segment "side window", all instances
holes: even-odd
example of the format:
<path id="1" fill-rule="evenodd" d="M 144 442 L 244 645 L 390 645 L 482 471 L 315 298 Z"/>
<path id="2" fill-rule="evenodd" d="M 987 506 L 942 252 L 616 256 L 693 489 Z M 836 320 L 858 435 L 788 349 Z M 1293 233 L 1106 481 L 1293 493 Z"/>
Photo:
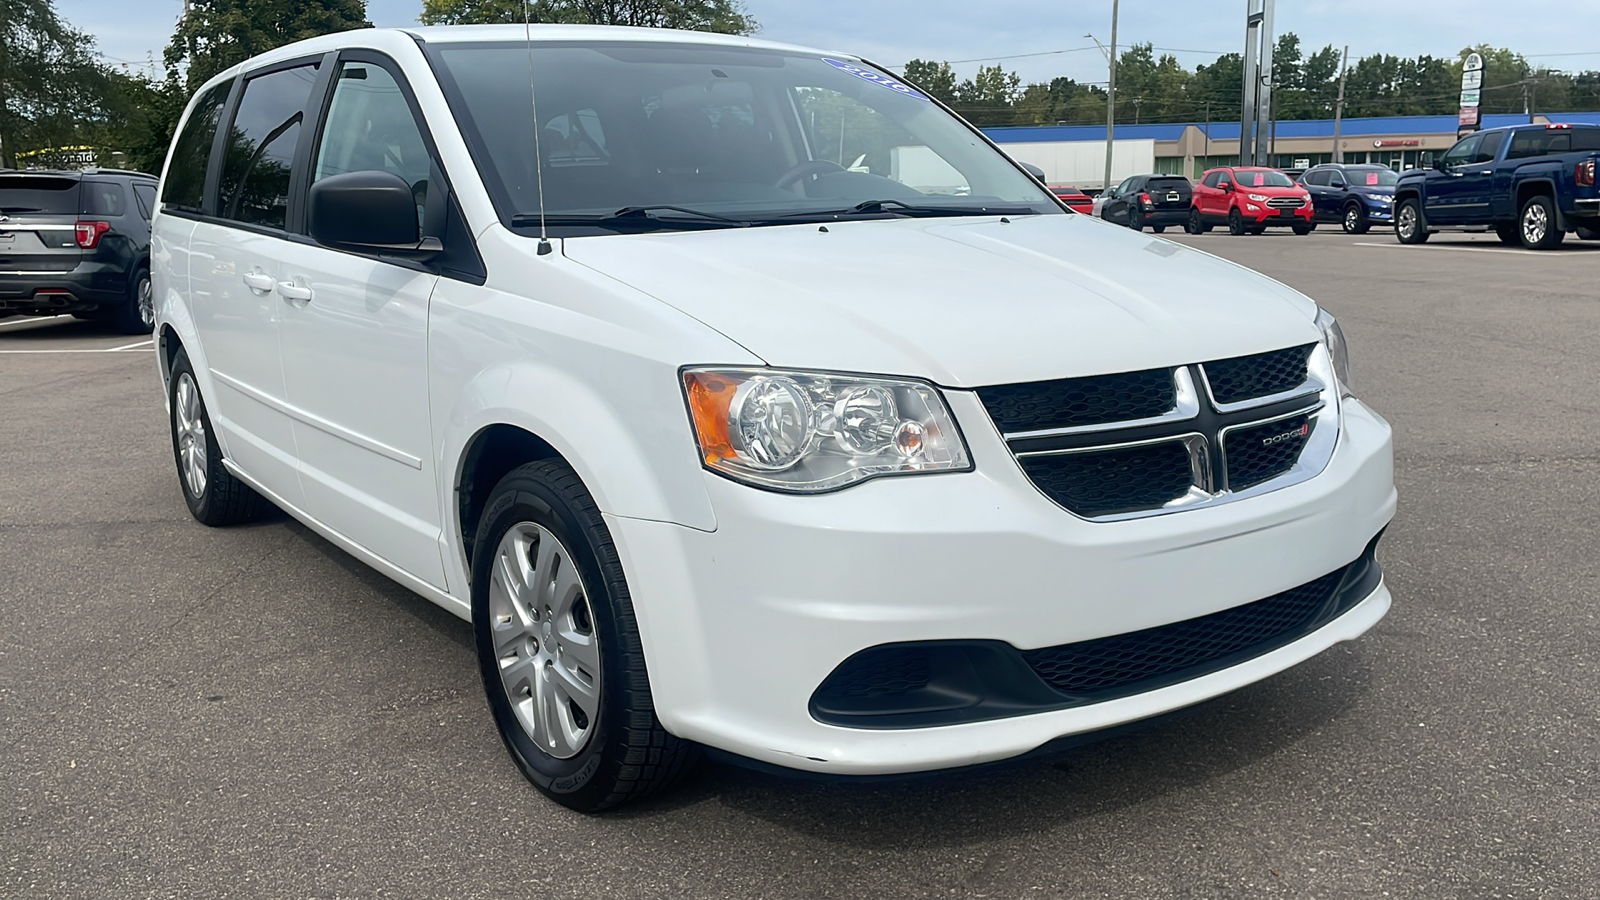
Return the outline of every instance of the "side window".
<path id="1" fill-rule="evenodd" d="M 1302 179 L 1303 183 L 1318 186 L 1328 186 L 1331 173 L 1330 170 L 1314 170 L 1305 174 Z"/>
<path id="2" fill-rule="evenodd" d="M 1506 155 L 1507 160 L 1525 158 L 1541 155 L 1543 151 L 1543 130 L 1520 129 L 1513 132 L 1510 146 Z"/>
<path id="3" fill-rule="evenodd" d="M 195 104 L 172 150 L 162 187 L 162 200 L 168 207 L 193 212 L 201 211 L 207 168 L 222 109 L 231 87 L 231 82 L 224 82 L 206 91 Z"/>
<path id="4" fill-rule="evenodd" d="M 1442 160 L 1443 167 L 1448 168 L 1465 164 L 1473 158 L 1481 138 L 1481 134 L 1475 134 L 1460 141 L 1446 152 Z"/>
<path id="5" fill-rule="evenodd" d="M 1127 194 L 1134 189 L 1134 185 L 1137 179 L 1131 177 L 1126 179 L 1115 188 L 1116 195 L 1123 196 Z"/>
<path id="6" fill-rule="evenodd" d="M 80 194 L 81 211 L 84 215 L 116 217 L 123 216 L 127 211 L 127 199 L 123 186 L 115 182 L 86 181 L 82 183 Z"/>
<path id="7" fill-rule="evenodd" d="M 156 189 L 154 185 L 142 183 L 135 183 L 132 187 L 141 214 L 147 221 L 152 218 L 156 195 Z"/>
<path id="8" fill-rule="evenodd" d="M 334 175 L 359 171 L 381 171 L 396 174 L 410 184 L 420 217 L 425 204 L 431 161 L 419 127 L 394 76 L 382 66 L 361 62 L 346 62 L 341 65 L 330 109 L 326 118 L 314 168 L 313 183 Z"/>
<path id="9" fill-rule="evenodd" d="M 1494 161 L 1497 155 L 1505 136 L 1505 132 L 1490 132 L 1485 134 L 1473 156 L 1471 161 L 1475 163 L 1485 163 Z"/>
<path id="10" fill-rule="evenodd" d="M 1214 188 L 1218 186 L 1222 175 L 1221 170 L 1208 173 L 1201 182 L 1205 186 Z"/>
<path id="11" fill-rule="evenodd" d="M 224 218 L 280 229 L 285 227 L 291 170 L 306 103 L 317 72 L 315 65 L 303 65 L 247 79 L 233 122 L 228 132 L 217 213 Z"/>

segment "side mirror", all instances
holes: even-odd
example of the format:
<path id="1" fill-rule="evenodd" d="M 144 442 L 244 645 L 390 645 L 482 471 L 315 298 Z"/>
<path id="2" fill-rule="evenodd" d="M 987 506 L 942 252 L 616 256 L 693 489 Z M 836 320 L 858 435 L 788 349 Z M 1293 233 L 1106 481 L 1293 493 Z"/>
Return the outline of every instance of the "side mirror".
<path id="1" fill-rule="evenodd" d="M 1346 181 L 1336 177 L 1330 180 L 1329 186 L 1335 188 L 1339 188 L 1341 189 L 1346 187 Z"/>
<path id="2" fill-rule="evenodd" d="M 309 230 L 313 239 L 325 246 L 409 255 L 424 255 L 442 250 L 437 239 L 422 240 L 418 223 L 417 202 L 411 186 L 401 177 L 389 172 L 366 170 L 332 176 L 312 184 L 309 197 Z"/>
<path id="3" fill-rule="evenodd" d="M 1217 187 L 1221 190 L 1230 190 L 1233 188 L 1233 184 L 1227 181 L 1223 181 L 1218 183 Z"/>
<path id="4" fill-rule="evenodd" d="M 1019 165 L 1037 180 L 1042 183 L 1046 181 L 1046 174 L 1039 166 L 1024 162 L 1019 162 Z"/>

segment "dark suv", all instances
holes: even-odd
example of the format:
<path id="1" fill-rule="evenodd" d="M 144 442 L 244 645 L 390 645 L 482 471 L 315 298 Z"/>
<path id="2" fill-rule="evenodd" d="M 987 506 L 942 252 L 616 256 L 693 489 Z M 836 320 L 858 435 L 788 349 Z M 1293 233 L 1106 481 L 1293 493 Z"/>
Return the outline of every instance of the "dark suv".
<path id="1" fill-rule="evenodd" d="M 103 319 L 128 334 L 150 334 L 154 323 L 149 272 L 151 221 L 158 183 L 154 176 L 124 170 L 92 169 L 82 171 L 0 170 L 0 314 L 45 315 L 68 313 L 83 319 Z"/>
<path id="2" fill-rule="evenodd" d="M 1181 226 L 1187 221 L 1191 199 L 1192 188 L 1190 182 L 1181 175 L 1146 174 L 1133 176 L 1106 192 L 1101 208 L 1101 217 L 1108 221 L 1141 230 L 1147 225 L 1156 233 L 1162 233 L 1168 225 Z"/>

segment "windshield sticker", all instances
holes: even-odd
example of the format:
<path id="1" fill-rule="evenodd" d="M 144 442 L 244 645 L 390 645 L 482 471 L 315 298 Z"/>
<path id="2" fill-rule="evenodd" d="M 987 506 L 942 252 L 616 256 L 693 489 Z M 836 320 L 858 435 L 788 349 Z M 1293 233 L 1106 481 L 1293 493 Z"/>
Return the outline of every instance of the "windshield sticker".
<path id="1" fill-rule="evenodd" d="M 842 61 L 824 57 L 824 62 L 836 68 L 899 93 L 919 99 L 925 100 L 930 99 L 919 91 L 880 72 Z"/>
<path id="2" fill-rule="evenodd" d="M 1371 172 L 1366 174 L 1365 184 L 1370 185 L 1378 185 L 1379 173 L 1375 172 Z"/>

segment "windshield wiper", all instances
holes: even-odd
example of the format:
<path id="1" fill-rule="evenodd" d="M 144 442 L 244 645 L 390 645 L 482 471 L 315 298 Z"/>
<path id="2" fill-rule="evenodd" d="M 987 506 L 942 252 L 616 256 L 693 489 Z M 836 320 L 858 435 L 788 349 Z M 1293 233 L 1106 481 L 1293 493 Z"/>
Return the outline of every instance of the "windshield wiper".
<path id="1" fill-rule="evenodd" d="M 820 217 L 834 217 L 854 215 L 877 215 L 888 214 L 912 217 L 1006 215 L 1030 215 L 1036 213 L 1031 207 L 1021 206 L 1000 207 L 980 206 L 944 206 L 911 204 L 897 199 L 875 199 L 861 202 L 847 209 L 810 211 L 788 214 L 785 218 Z"/>
<path id="2" fill-rule="evenodd" d="M 620 230 L 654 230 L 678 228 L 720 228 L 749 227 L 750 222 L 683 207 L 668 205 L 627 206 L 609 214 L 578 214 L 560 213 L 544 216 L 546 225 L 589 225 Z M 511 223 L 514 227 L 528 227 L 540 225 L 541 217 L 536 213 L 520 213 L 512 216 Z M 662 216 L 657 212 L 670 212 L 676 215 Z"/>

